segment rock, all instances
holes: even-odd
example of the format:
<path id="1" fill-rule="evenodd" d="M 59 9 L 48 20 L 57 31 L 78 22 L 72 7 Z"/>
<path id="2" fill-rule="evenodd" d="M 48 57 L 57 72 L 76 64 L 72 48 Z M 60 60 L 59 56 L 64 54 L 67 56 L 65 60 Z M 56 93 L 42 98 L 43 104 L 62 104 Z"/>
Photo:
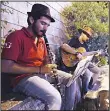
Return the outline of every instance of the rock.
<path id="1" fill-rule="evenodd" d="M 109 65 L 106 65 L 101 67 L 100 66 L 101 72 L 102 70 L 101 74 L 98 79 L 96 83 L 96 85 L 99 81 L 100 83 L 100 85 L 98 89 L 94 91 L 92 90 L 88 91 L 84 97 L 84 98 L 88 98 L 93 99 L 99 98 L 99 109 L 102 110 L 108 110 L 109 104 Z"/>

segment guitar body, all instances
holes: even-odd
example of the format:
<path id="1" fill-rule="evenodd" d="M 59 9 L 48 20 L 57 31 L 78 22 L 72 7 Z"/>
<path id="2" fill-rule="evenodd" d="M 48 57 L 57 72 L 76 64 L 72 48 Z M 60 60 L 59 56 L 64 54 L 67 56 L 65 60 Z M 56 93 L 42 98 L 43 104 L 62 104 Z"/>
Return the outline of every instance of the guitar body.
<path id="1" fill-rule="evenodd" d="M 77 55 L 71 54 L 69 53 L 62 50 L 61 49 L 61 54 L 62 60 L 65 66 L 66 65 L 68 67 L 72 67 L 76 65 L 79 61 L 76 56 Z M 78 50 L 76 51 L 82 53 L 86 52 L 86 49 L 84 47 L 80 47 L 76 49 L 74 48 L 72 49 Z M 85 58 L 84 56 L 83 60 Z"/>

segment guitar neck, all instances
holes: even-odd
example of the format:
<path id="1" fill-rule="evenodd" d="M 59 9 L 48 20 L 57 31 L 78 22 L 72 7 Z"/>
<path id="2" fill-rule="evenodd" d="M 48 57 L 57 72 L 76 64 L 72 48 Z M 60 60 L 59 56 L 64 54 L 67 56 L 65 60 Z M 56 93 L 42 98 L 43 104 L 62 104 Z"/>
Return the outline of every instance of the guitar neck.
<path id="1" fill-rule="evenodd" d="M 81 55 L 86 56 L 94 55 L 98 53 L 98 51 L 93 51 L 89 52 L 85 52 Z"/>

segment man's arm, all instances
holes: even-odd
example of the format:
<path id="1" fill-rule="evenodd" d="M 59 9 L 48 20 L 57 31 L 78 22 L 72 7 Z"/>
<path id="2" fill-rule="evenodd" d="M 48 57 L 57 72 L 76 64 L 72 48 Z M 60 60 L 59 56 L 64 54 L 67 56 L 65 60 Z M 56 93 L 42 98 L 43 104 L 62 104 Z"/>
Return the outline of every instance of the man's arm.
<path id="1" fill-rule="evenodd" d="M 70 47 L 68 44 L 64 43 L 61 47 L 61 49 L 62 49 L 67 52 L 73 54 L 75 54 L 79 60 L 81 60 L 83 56 L 82 55 L 82 54 L 77 52 L 74 48 Z"/>
<path id="2" fill-rule="evenodd" d="M 67 52 L 72 54 L 76 54 L 76 50 L 69 46 L 68 44 L 64 43 L 65 44 L 61 45 L 61 49 L 62 49 Z"/>
<path id="3" fill-rule="evenodd" d="M 45 73 L 50 73 L 53 69 L 49 67 L 45 66 L 39 67 L 28 67 L 22 66 L 18 64 L 11 60 L 7 60 L 3 59 L 2 61 L 1 59 L 1 72 L 5 73 L 18 74 L 25 74 L 28 73 L 26 74 L 40 73 L 38 72 Z"/>

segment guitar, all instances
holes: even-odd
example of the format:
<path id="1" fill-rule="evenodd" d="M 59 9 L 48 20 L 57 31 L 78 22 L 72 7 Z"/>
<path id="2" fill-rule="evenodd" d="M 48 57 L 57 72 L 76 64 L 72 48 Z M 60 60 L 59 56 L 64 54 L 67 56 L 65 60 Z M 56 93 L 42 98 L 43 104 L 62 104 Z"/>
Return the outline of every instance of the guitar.
<path id="1" fill-rule="evenodd" d="M 79 61 L 79 60 L 76 55 L 72 54 L 69 53 L 62 50 L 61 51 L 61 55 L 62 61 L 64 64 L 65 65 L 68 67 L 72 67 L 76 65 Z M 84 47 L 80 47 L 76 49 L 74 47 L 73 49 L 82 54 L 83 58 L 81 59 L 85 59 L 87 56 L 94 55 L 99 56 L 97 55 L 101 54 L 101 50 L 96 51 L 86 52 L 86 49 Z"/>
<path id="2" fill-rule="evenodd" d="M 68 87 L 81 75 L 83 75 L 88 67 L 88 66 L 91 61 L 93 57 L 93 55 L 89 56 L 88 56 L 84 59 L 80 61 L 79 62 L 75 70 L 73 75 L 71 74 L 57 69 L 57 65 L 55 64 L 47 64 L 47 67 L 49 67 L 53 68 L 53 72 L 56 76 L 57 75 L 62 78 L 66 80 L 66 79 L 68 80 L 63 83 Z M 52 74 L 51 78 L 53 76 Z"/>

